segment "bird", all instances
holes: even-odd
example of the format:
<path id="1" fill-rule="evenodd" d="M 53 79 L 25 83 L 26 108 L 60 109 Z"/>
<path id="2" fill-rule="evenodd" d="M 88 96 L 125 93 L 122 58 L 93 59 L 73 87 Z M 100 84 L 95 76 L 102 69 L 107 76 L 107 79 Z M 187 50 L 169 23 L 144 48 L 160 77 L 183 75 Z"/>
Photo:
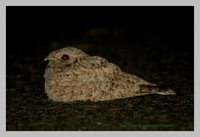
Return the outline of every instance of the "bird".
<path id="1" fill-rule="evenodd" d="M 49 55 L 43 60 L 48 62 L 45 71 L 44 76 L 45 82 L 44 89 L 45 87 L 45 92 L 50 100 L 58 102 L 88 101 L 95 102 L 122 99 L 139 96 L 152 94 L 169 95 L 175 95 L 176 93 L 171 89 L 164 87 L 158 85 L 147 81 L 135 75 L 125 72 L 118 66 L 108 61 L 104 58 L 99 56 L 91 56 L 80 49 L 73 47 L 66 47 L 57 49 L 49 53 Z"/>

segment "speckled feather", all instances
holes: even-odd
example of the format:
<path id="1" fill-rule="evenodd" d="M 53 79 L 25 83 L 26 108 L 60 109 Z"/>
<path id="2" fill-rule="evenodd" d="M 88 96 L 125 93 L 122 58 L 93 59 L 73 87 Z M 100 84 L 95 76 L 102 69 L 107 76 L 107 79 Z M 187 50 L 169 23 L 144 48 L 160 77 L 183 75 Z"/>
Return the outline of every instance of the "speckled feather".
<path id="1" fill-rule="evenodd" d="M 176 93 L 170 89 L 166 88 L 162 88 L 154 84 L 140 78 L 134 75 L 129 74 L 122 71 L 119 67 L 114 64 L 109 62 L 104 58 L 97 56 L 90 56 L 79 49 L 71 47 L 67 47 L 53 51 L 49 54 L 45 60 L 50 60 L 46 68 L 44 77 L 45 79 L 45 91 L 49 98 L 54 101 L 60 101 L 64 102 L 75 101 L 85 101 L 89 100 L 94 102 L 99 101 L 111 100 L 116 99 L 125 98 L 143 95 L 154 94 L 169 95 L 173 95 Z M 63 55 L 68 56 L 67 60 L 62 59 Z"/>

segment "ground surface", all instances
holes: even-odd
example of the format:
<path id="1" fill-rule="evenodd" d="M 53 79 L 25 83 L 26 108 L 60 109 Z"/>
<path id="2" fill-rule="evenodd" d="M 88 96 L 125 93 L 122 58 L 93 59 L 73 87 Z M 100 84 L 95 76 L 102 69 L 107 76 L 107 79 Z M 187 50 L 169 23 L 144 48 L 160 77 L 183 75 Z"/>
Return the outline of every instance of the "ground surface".
<path id="1" fill-rule="evenodd" d="M 161 55 L 159 49 L 152 48 L 146 49 L 150 52 L 148 54 L 142 47 L 138 47 L 131 51 L 130 45 L 125 48 L 119 46 L 113 51 L 108 48 L 104 47 L 102 51 L 109 58 L 109 54 L 113 54 L 110 59 L 120 65 L 124 71 L 132 73 L 148 80 L 171 88 L 177 92 L 177 96 L 171 96 L 151 95 L 111 101 L 99 102 L 95 103 L 89 102 L 59 103 L 49 101 L 44 91 L 44 81 L 43 76 L 45 65 L 42 58 L 34 59 L 27 57 L 24 58 L 24 63 L 16 61 L 7 73 L 7 130 L 193 130 L 193 72 L 192 65 L 189 59 L 189 54 L 181 52 L 173 55 L 170 51 L 169 55 Z M 92 47 L 98 51 L 102 48 L 97 46 Z"/>
<path id="2" fill-rule="evenodd" d="M 193 49 L 192 26 L 189 29 L 180 27 L 175 25 L 173 29 L 166 28 L 160 32 L 161 24 L 160 28 L 155 25 L 156 30 L 152 29 L 147 30 L 136 27 L 131 30 L 122 27 L 113 30 L 101 29 L 86 31 L 88 33 L 81 33 L 81 36 L 72 34 L 71 40 L 81 44 L 75 46 L 83 50 L 91 55 L 99 55 L 120 66 L 123 71 L 131 73 L 149 81 L 169 87 L 178 93 L 174 96 L 151 95 L 101 102 L 84 102 L 62 103 L 49 101 L 44 91 L 44 80 L 43 76 L 45 68 L 45 64 L 44 59 L 50 51 L 64 46 L 68 43 L 70 34 L 63 32 L 62 25 L 53 23 L 49 21 L 47 24 L 35 21 L 33 16 L 24 18 L 15 19 L 13 14 L 20 15 L 16 10 L 10 10 L 8 18 L 7 42 L 6 91 L 6 130 L 11 131 L 74 131 L 82 130 L 87 131 L 133 131 L 137 130 L 141 131 L 145 130 L 150 131 L 154 130 L 169 131 L 186 130 L 190 131 L 194 129 L 194 72 Z M 60 26 L 56 29 L 47 26 L 49 22 L 53 26 Z M 36 29 L 35 24 L 42 24 L 46 24 Z M 34 21 L 32 28 L 27 24 Z M 176 23 L 176 15 L 171 25 Z M 129 30 L 124 35 L 124 30 Z M 188 19 L 184 15 L 183 19 Z M 16 21 L 16 25 L 11 23 Z M 143 26 L 138 27 L 143 28 Z"/>

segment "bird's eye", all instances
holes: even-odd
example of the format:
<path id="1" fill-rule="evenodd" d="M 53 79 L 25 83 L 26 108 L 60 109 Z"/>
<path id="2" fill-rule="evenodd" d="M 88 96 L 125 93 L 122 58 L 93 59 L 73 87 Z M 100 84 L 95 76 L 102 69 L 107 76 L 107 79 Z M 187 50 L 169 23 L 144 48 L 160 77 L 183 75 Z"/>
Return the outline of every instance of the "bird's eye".
<path id="1" fill-rule="evenodd" d="M 68 60 L 69 58 L 69 56 L 65 54 L 62 56 L 63 61 L 64 60 Z"/>

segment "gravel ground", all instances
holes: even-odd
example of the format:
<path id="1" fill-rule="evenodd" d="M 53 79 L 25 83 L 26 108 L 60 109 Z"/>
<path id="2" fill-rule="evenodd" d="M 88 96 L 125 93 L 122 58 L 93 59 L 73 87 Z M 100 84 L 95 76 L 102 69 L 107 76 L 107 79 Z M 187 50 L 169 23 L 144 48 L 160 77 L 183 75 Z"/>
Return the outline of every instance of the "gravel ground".
<path id="1" fill-rule="evenodd" d="M 184 24 L 175 30 L 177 24 L 171 28 L 171 26 L 160 31 L 161 25 L 156 30 L 148 29 L 147 30 L 140 26 L 136 28 L 127 29 L 127 27 L 108 27 L 106 26 L 93 28 L 87 27 L 83 30 L 73 32 L 71 37 L 65 38 L 71 34 L 64 35 L 64 30 L 60 30 L 63 26 L 64 22 L 60 28 L 52 28 L 55 22 L 45 27 L 37 24 L 45 24 L 44 21 L 49 20 L 45 19 L 38 23 L 31 17 L 24 19 L 18 10 L 10 7 L 7 20 L 7 44 L 6 87 L 6 130 L 11 131 L 77 131 L 81 130 L 86 131 L 194 131 L 194 57 L 192 26 L 192 22 Z M 69 103 L 53 102 L 48 99 L 44 91 L 44 80 L 43 76 L 46 63 L 43 60 L 50 51 L 68 45 L 65 43 L 73 43 L 75 47 L 80 48 L 91 55 L 99 55 L 120 66 L 123 71 L 131 73 L 147 80 L 170 88 L 178 93 L 174 96 L 151 95 L 101 102 L 78 102 Z M 191 16 L 185 16 L 174 21 L 180 20 L 180 22 Z M 29 28 L 30 21 L 32 26 L 36 22 L 36 27 Z M 13 16 L 16 15 L 19 19 L 17 22 Z M 16 24 L 10 23 L 15 20 Z M 182 30 L 184 25 L 188 26 Z"/>

